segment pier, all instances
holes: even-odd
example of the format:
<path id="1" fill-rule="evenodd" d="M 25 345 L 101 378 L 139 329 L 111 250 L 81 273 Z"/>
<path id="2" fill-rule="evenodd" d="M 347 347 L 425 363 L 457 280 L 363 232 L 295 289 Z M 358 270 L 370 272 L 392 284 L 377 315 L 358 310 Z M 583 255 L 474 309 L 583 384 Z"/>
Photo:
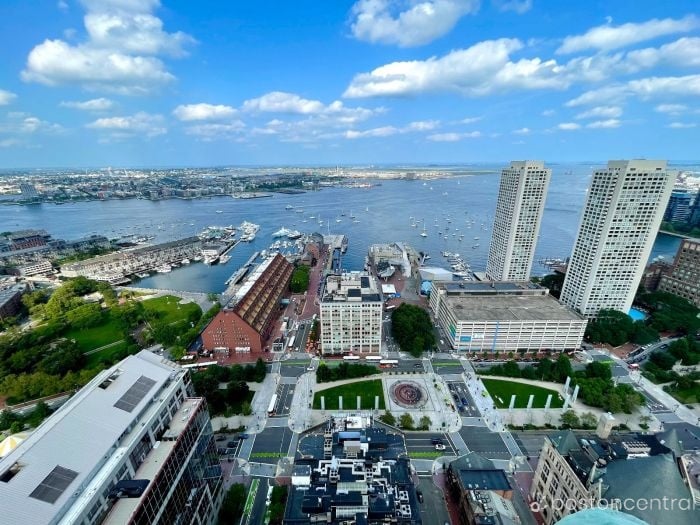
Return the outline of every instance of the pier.
<path id="1" fill-rule="evenodd" d="M 234 290 L 242 279 L 246 276 L 254 262 L 261 252 L 256 251 L 243 265 L 226 280 L 227 289 L 221 294 L 221 304 L 225 306 L 234 295 Z"/>

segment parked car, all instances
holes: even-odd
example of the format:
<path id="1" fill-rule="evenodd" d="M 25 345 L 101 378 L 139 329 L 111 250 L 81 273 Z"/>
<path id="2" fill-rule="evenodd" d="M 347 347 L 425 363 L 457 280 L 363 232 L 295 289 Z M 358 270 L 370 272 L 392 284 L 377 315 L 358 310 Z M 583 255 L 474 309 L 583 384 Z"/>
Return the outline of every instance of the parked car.
<path id="1" fill-rule="evenodd" d="M 446 448 L 444 444 L 435 444 L 434 446 L 435 450 L 440 451 L 444 451 Z"/>
<path id="2" fill-rule="evenodd" d="M 215 441 L 223 441 L 227 439 L 225 435 L 221 434 L 215 437 Z"/>
<path id="3" fill-rule="evenodd" d="M 227 447 L 230 448 L 235 448 L 237 445 L 237 441 L 232 441 L 234 440 L 227 442 Z"/>

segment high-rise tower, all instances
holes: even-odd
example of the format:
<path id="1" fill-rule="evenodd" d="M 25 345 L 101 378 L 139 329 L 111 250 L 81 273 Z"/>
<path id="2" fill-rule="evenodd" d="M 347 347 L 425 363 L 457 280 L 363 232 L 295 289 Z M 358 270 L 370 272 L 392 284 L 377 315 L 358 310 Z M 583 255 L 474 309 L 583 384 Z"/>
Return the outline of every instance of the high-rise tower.
<path id="1" fill-rule="evenodd" d="M 492 280 L 524 281 L 529 279 L 549 182 L 551 177 L 551 169 L 544 167 L 543 161 L 512 161 L 510 166 L 502 170 L 496 211 L 486 271 L 487 277 Z"/>
<path id="2" fill-rule="evenodd" d="M 561 294 L 561 301 L 587 317 L 595 317 L 600 309 L 612 309 L 627 312 L 631 306 L 673 188 L 675 177 L 666 170 L 666 161 L 650 160 L 632 160 L 628 161 L 609 161 L 607 168 L 595 171 L 590 185 L 577 236 L 571 256 Z"/>

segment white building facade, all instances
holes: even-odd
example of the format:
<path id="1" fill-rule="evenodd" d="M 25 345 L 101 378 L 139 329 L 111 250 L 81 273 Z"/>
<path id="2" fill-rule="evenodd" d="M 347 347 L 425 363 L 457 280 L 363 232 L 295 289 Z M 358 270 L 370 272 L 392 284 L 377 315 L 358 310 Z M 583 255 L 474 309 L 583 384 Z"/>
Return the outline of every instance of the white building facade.
<path id="1" fill-rule="evenodd" d="M 545 168 L 543 161 L 513 161 L 509 167 L 503 169 L 502 172 L 486 271 L 489 280 L 522 281 L 529 279 L 552 169 Z"/>
<path id="2" fill-rule="evenodd" d="M 378 354 L 381 350 L 382 316 L 382 298 L 374 278 L 364 272 L 351 272 L 340 275 L 331 275 L 327 277 L 320 304 L 321 348 L 323 355 L 331 355 L 348 353 L 359 354 Z"/>
<path id="3" fill-rule="evenodd" d="M 666 161 L 640 160 L 610 161 L 607 168 L 595 171 L 590 185 L 577 236 L 571 256 L 561 294 L 561 301 L 587 317 L 595 317 L 601 309 L 613 309 L 628 312 L 631 306 L 655 239 L 674 184 L 675 175 L 667 171 Z"/>

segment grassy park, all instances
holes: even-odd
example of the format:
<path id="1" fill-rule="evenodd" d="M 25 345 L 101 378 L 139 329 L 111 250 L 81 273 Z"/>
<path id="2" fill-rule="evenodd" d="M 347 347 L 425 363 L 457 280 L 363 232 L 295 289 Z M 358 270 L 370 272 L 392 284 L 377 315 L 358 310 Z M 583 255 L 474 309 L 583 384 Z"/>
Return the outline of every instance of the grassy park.
<path id="1" fill-rule="evenodd" d="M 325 396 L 325 410 L 339 410 L 339 404 L 338 400 L 339 396 L 343 396 L 343 408 L 353 410 L 357 408 L 356 400 L 357 396 L 361 396 L 361 409 L 369 410 L 374 409 L 375 396 L 379 396 L 379 409 L 385 409 L 385 404 L 384 395 L 381 380 L 368 380 L 342 385 L 316 392 L 314 396 L 313 409 L 321 409 L 321 396 Z"/>
<path id="2" fill-rule="evenodd" d="M 186 319 L 191 315 L 201 315 L 201 308 L 195 303 L 180 303 L 181 299 L 170 295 L 144 300 L 142 304 L 146 312 L 155 314 L 159 321 L 164 324 L 171 324 L 179 322 Z"/>
<path id="3" fill-rule="evenodd" d="M 113 318 L 109 311 L 103 314 L 103 321 L 97 325 L 86 328 L 71 328 L 65 333 L 65 337 L 70 340 L 75 340 L 76 344 L 83 352 L 87 352 L 115 342 L 120 341 L 125 337 L 124 329 L 117 320 Z"/>
<path id="4" fill-rule="evenodd" d="M 510 403 L 511 396 L 516 395 L 514 408 L 526 408 L 530 395 L 534 395 L 532 408 L 544 408 L 548 394 L 552 395 L 550 408 L 559 408 L 563 407 L 563 401 L 557 391 L 537 386 L 516 382 L 503 380 L 482 378 L 482 382 L 493 399 L 497 408 L 508 408 Z"/>

